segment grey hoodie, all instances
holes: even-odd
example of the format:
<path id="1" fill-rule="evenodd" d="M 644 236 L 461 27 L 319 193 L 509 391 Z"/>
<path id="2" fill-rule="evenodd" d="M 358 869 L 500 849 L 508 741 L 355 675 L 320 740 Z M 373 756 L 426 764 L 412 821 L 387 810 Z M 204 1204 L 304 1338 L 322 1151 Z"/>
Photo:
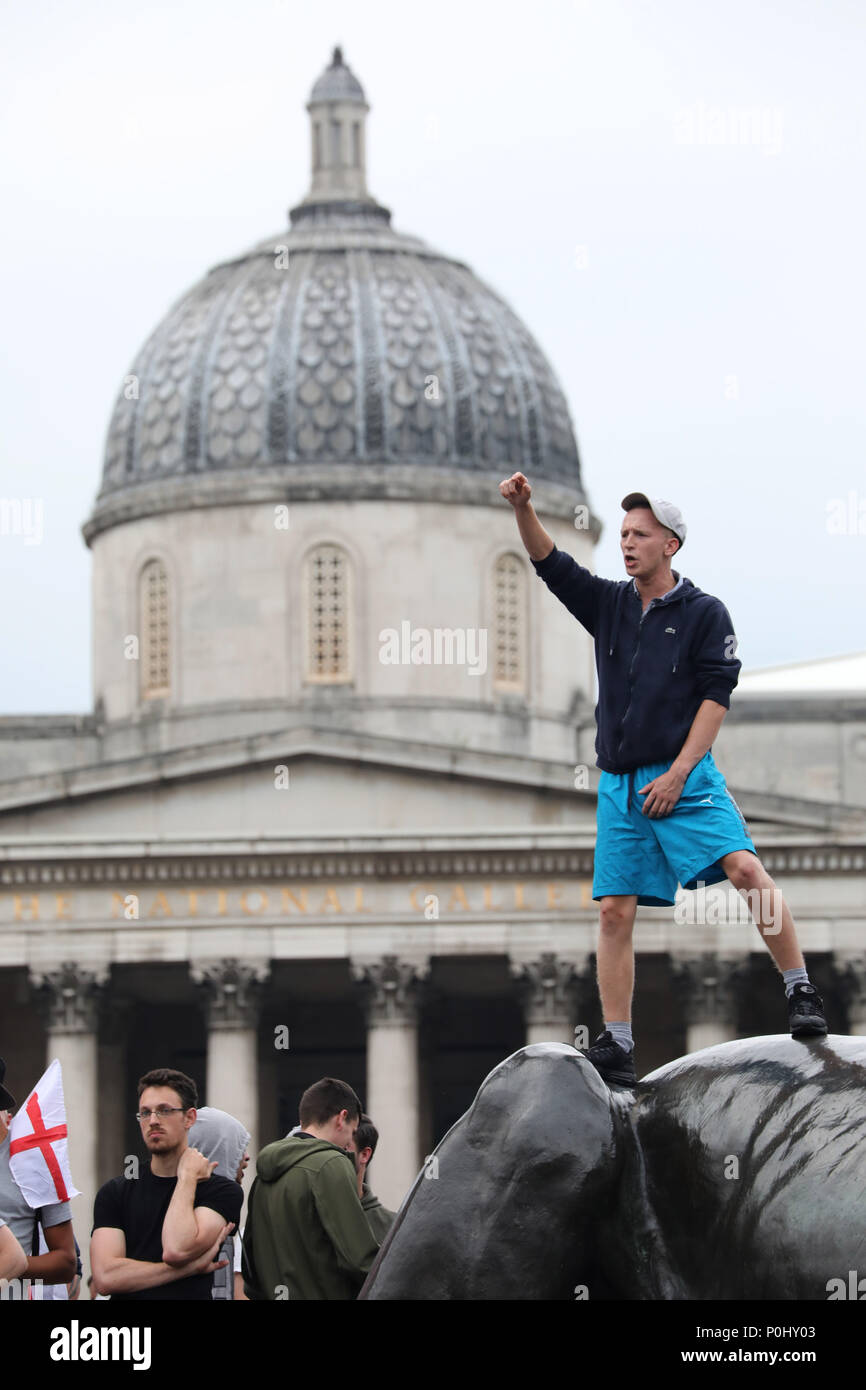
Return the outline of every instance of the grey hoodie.
<path id="1" fill-rule="evenodd" d="M 197 1148 L 209 1161 L 218 1163 L 214 1174 L 236 1181 L 238 1168 L 250 1142 L 250 1135 L 242 1123 L 226 1112 L 214 1107 L 205 1106 L 197 1109 L 197 1118 L 188 1135 L 189 1146 Z M 227 1237 L 220 1249 L 220 1258 L 227 1258 L 228 1264 L 214 1272 L 212 1298 L 219 1300 L 233 1299 L 234 1295 L 234 1258 L 235 1240 L 241 1238 L 239 1233 Z"/>

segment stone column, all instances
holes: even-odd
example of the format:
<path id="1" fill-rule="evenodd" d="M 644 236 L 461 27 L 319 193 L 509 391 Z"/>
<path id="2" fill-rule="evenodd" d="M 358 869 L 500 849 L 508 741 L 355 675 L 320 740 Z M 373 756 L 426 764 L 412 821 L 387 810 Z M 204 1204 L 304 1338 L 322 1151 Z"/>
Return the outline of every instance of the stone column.
<path id="1" fill-rule="evenodd" d="M 417 1042 L 417 1025 L 420 983 L 428 973 L 428 962 L 412 962 L 387 955 L 376 961 L 351 961 L 352 974 L 361 987 L 367 1022 L 367 1082 L 366 1109 L 381 1134 L 371 1174 L 371 1186 L 385 1206 L 396 1211 L 422 1166 L 419 1150 L 419 1080 Z"/>
<path id="2" fill-rule="evenodd" d="M 846 1006 L 848 1017 L 848 1034 L 853 1035 L 866 1035 L 866 953 L 844 953 L 836 951 L 833 957 L 833 964 Z"/>
<path id="3" fill-rule="evenodd" d="M 690 1053 L 737 1038 L 736 1000 L 733 985 L 743 968 L 742 960 L 719 958 L 714 952 L 689 954 L 672 952 L 671 961 L 683 1003 L 687 1026 L 686 1051 Z"/>
<path id="4" fill-rule="evenodd" d="M 124 1169 L 127 1152 L 128 1119 L 137 1110 L 137 1098 L 134 1090 L 128 1090 L 126 1045 L 130 1002 L 112 994 L 111 998 L 103 1001 L 98 1047 L 98 1113 L 99 1143 L 97 1158 L 98 1185 L 120 1174 Z M 140 1149 L 133 1150 L 140 1157 Z"/>
<path id="5" fill-rule="evenodd" d="M 574 1045 L 575 1039 L 574 1031 L 579 1000 L 589 960 L 588 954 L 577 958 L 568 958 L 547 952 L 532 960 L 511 960 L 510 967 L 512 976 L 516 979 L 526 1022 L 526 1044 L 554 1041 Z M 582 1047 L 589 1041 L 581 1038 L 577 1040 Z"/>
<path id="6" fill-rule="evenodd" d="M 79 1243 L 83 1268 L 82 1283 L 86 1295 L 86 1281 L 90 1274 L 89 1247 L 94 1201 L 98 1185 L 98 1147 L 100 1139 L 98 1108 L 98 1003 L 100 991 L 108 976 L 108 966 L 86 968 L 74 962 L 65 962 L 55 969 L 31 971 L 31 983 L 41 992 L 48 1014 L 46 1066 L 55 1058 L 60 1061 L 68 1128 L 68 1153 L 72 1180 L 81 1195 L 72 1199 L 71 1209 L 74 1231 Z"/>
<path id="7" fill-rule="evenodd" d="M 261 987 L 269 974 L 268 962 L 241 960 L 231 957 L 190 963 L 192 980 L 200 987 L 204 1000 L 208 1027 L 206 1096 L 208 1105 L 224 1110 L 242 1123 L 250 1133 L 250 1162 L 245 1173 L 244 1188 L 247 1193 L 255 1176 L 255 1160 L 258 1149 L 258 1043 L 257 1024 Z"/>

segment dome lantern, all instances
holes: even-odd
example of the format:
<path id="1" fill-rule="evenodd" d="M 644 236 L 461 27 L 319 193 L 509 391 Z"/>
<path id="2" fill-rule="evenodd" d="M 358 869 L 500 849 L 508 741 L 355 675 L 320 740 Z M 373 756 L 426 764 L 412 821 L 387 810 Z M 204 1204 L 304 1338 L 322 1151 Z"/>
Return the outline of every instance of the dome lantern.
<path id="1" fill-rule="evenodd" d="M 380 207 L 366 189 L 366 118 L 369 108 L 362 86 L 343 59 L 341 47 L 333 49 L 332 61 L 313 86 L 307 107 L 310 117 L 311 159 L 311 184 L 308 194 L 290 214 L 293 224 L 324 205 L 345 205 L 375 209 Z"/>

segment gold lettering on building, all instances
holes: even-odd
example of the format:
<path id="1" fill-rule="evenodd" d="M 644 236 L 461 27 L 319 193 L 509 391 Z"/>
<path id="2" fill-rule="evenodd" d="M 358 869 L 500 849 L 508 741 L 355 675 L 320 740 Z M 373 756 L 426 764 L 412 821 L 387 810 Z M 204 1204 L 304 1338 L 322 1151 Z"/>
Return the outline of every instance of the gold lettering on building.
<path id="1" fill-rule="evenodd" d="M 257 915 L 266 910 L 268 905 L 268 899 L 266 894 L 263 890 L 253 889 L 252 892 L 253 896 L 257 896 L 260 901 L 260 905 L 254 909 L 248 905 L 248 894 L 247 890 L 242 891 L 240 898 L 241 911 L 248 915 Z"/>
<path id="2" fill-rule="evenodd" d="M 471 908 L 467 899 L 465 889 L 462 884 L 457 883 L 453 886 L 452 895 L 446 907 L 446 911 L 453 911 L 458 904 L 465 912 L 470 912 Z"/>
<path id="3" fill-rule="evenodd" d="M 275 885 L 270 889 L 237 886 L 158 890 L 150 899 L 146 913 L 141 888 L 112 891 L 104 901 L 107 920 L 138 920 L 139 912 L 148 919 L 239 917 L 303 914 L 311 916 L 402 913 L 407 896 L 411 909 L 421 917 L 431 896 L 441 903 L 441 912 L 475 915 L 513 911 L 540 911 L 543 896 L 547 911 L 558 913 L 594 909 L 591 878 L 562 880 L 443 881 L 429 880 L 407 885 L 377 883 L 323 884 L 289 887 Z M 88 901 L 81 905 L 78 894 L 51 892 L 43 894 L 1 894 L 0 903 L 8 921 L 38 923 L 52 920 L 69 924 L 78 919 L 91 923 L 101 915 Z M 351 893 L 351 906 L 340 899 L 343 893 Z M 312 907 L 310 896 L 315 886 L 318 895 Z M 365 902 L 365 892 L 374 899 L 372 906 Z"/>
<path id="4" fill-rule="evenodd" d="M 161 890 L 155 896 L 153 903 L 150 910 L 147 914 L 148 917 L 157 916 L 174 916 L 165 892 Z"/>
<path id="5" fill-rule="evenodd" d="M 292 890 L 285 888 L 281 889 L 282 911 L 287 914 L 290 910 L 290 904 L 294 905 L 295 909 L 299 912 L 307 913 L 309 911 L 308 902 L 308 890 L 304 887 L 300 892 L 300 902 L 296 893 Z"/>
<path id="6" fill-rule="evenodd" d="M 425 905 L 423 901 L 419 901 L 419 894 L 426 896 L 433 892 L 432 886 L 428 884 L 417 884 L 412 887 L 409 892 L 410 903 L 413 909 L 419 913 L 423 913 Z"/>
<path id="7" fill-rule="evenodd" d="M 486 883 L 483 886 L 483 906 L 484 910 L 490 910 L 497 911 L 502 910 L 500 905 L 492 903 L 492 897 L 493 885 Z"/>

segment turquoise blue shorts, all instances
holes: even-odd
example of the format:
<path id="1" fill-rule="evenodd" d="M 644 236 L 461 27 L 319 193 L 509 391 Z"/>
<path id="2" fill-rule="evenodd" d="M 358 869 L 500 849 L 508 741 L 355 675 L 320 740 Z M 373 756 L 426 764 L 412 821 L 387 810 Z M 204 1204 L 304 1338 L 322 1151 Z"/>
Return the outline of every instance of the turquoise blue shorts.
<path id="1" fill-rule="evenodd" d="M 660 818 L 642 814 L 644 799 L 637 789 L 668 770 L 673 760 L 650 764 L 625 774 L 601 773 L 597 807 L 597 837 L 594 862 L 593 897 L 596 901 L 607 895 L 636 895 L 640 906 L 668 906 L 674 903 L 678 884 L 688 889 L 723 881 L 727 877 L 719 862 L 723 856 L 738 849 L 756 852 L 743 817 L 709 751 L 694 767 L 671 814 Z"/>

